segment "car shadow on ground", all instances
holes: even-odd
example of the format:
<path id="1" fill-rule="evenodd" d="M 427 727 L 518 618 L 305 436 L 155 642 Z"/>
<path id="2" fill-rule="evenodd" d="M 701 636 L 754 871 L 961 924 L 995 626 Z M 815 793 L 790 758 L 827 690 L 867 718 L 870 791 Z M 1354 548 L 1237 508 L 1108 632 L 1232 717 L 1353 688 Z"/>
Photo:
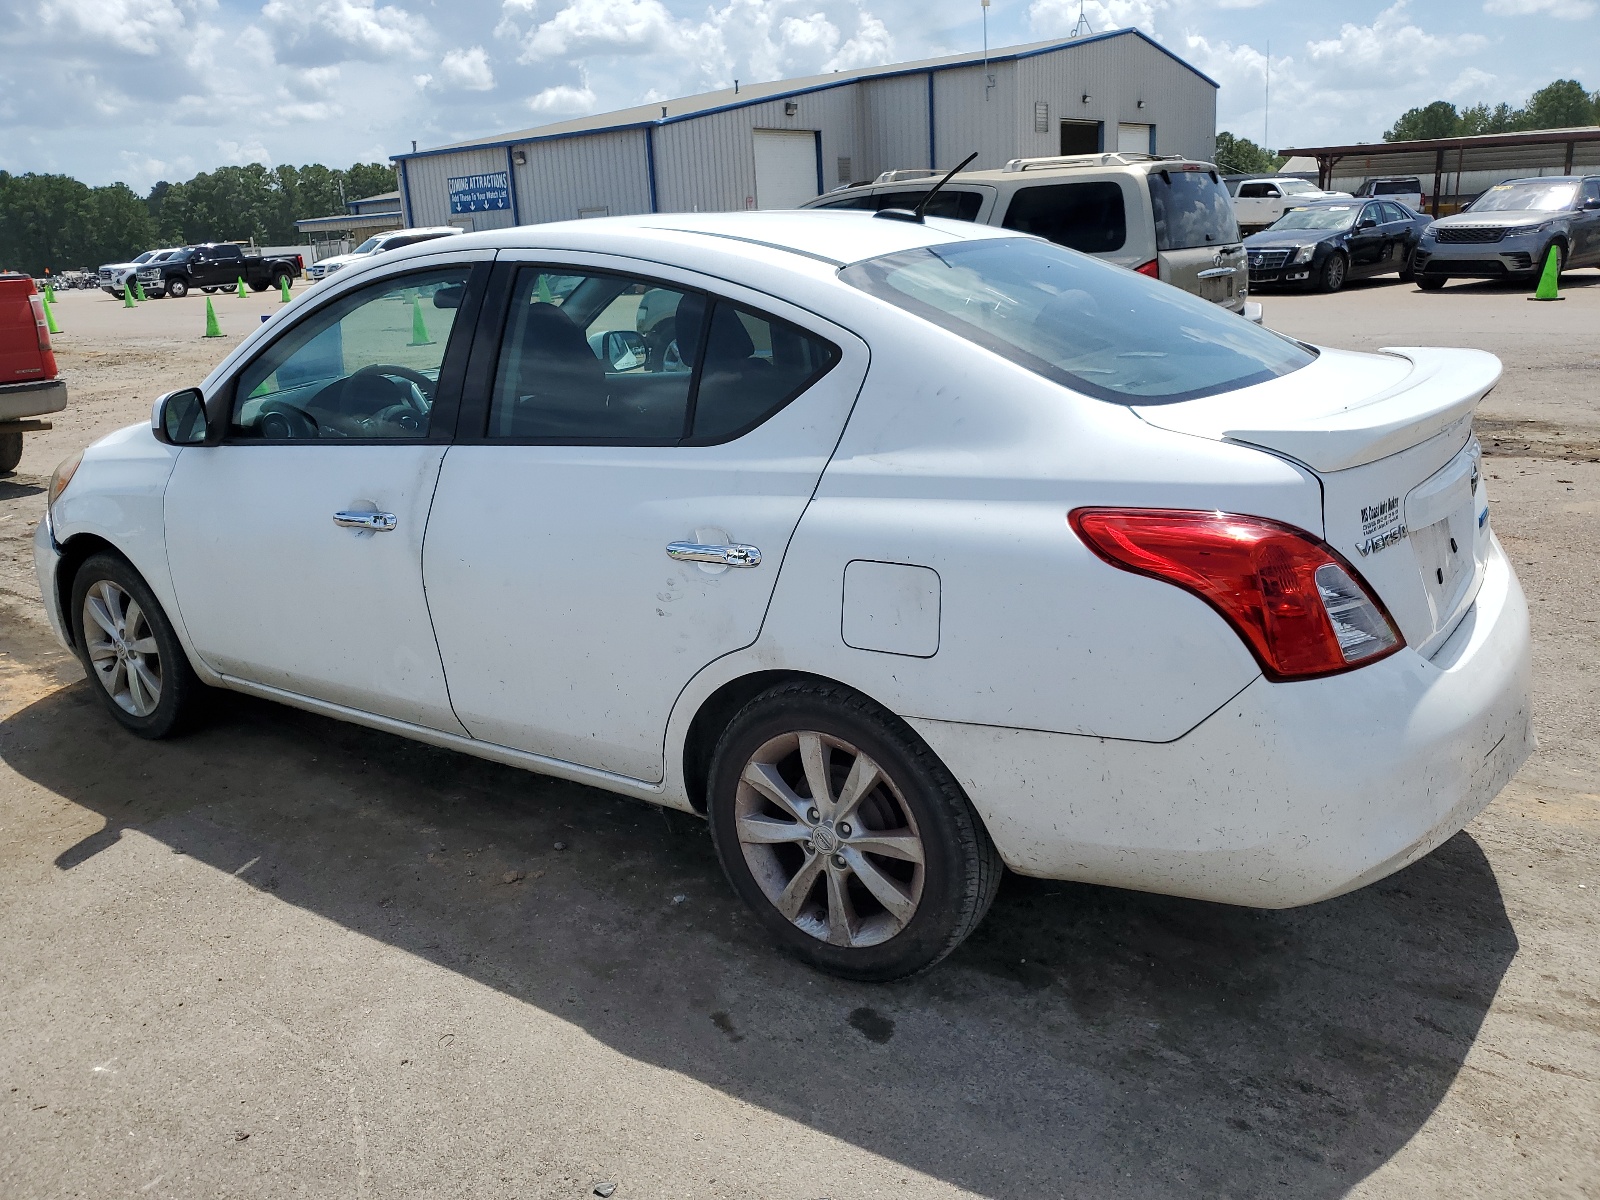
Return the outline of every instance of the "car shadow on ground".
<path id="1" fill-rule="evenodd" d="M 774 951 L 725 886 L 700 821 L 242 697 L 220 696 L 208 725 L 187 738 L 152 745 L 122 733 L 80 681 L 0 722 L 0 756 L 22 775 L 105 818 L 105 828 L 61 853 L 55 865 L 67 872 L 135 829 L 275 897 L 575 1022 L 606 1045 L 980 1194 L 1340 1196 L 1414 1136 L 1453 1082 L 1517 947 L 1492 870 L 1465 833 L 1401 874 L 1356 894 L 1299 911 L 1267 912 L 1010 876 L 984 926 L 951 959 L 917 979 L 889 986 L 852 985 L 821 976 Z"/>

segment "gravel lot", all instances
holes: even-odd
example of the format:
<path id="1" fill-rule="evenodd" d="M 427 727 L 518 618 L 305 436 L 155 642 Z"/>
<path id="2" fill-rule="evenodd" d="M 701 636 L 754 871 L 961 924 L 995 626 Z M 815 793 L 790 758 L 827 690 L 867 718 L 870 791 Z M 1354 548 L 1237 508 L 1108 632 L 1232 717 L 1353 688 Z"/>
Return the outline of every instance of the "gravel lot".
<path id="1" fill-rule="evenodd" d="M 1507 376 L 1481 410 L 1495 525 L 1516 563 L 1534 610 L 1539 752 L 1487 813 L 1428 859 L 1362 892 L 1303 910 L 1273 913 L 1009 877 L 985 926 L 949 962 L 912 983 L 873 988 L 829 980 L 776 955 L 724 885 L 698 821 L 236 696 L 196 736 L 152 746 L 115 729 L 39 619 L 29 544 L 54 462 L 103 433 L 146 416 L 155 393 L 197 381 L 278 297 L 217 298 L 226 340 L 203 341 L 203 296 L 124 309 L 100 293 L 63 296 L 57 348 L 74 402 L 0 486 L 0 1196 L 581 1197 L 612 1181 L 618 1197 L 1117 1196 L 1600 1196 L 1600 702 L 1600 390 L 1600 272 L 1580 272 L 1557 305 L 1481 284 L 1425 295 L 1395 281 L 1353 286 L 1339 296 L 1262 296 L 1274 327 L 1334 346 L 1473 345 L 1499 353 Z"/>

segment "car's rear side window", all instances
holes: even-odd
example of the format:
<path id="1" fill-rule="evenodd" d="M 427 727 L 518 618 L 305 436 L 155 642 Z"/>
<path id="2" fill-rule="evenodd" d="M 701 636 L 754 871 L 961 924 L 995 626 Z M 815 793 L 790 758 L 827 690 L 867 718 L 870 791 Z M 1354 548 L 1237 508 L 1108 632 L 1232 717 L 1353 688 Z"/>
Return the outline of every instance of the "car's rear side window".
<path id="1" fill-rule="evenodd" d="M 1030 238 L 986 238 L 915 249 L 855 263 L 839 271 L 842 280 L 1072 390 L 1111 402 L 1135 405 L 1168 403 L 1229 391 L 1283 376 L 1315 361 L 1314 351 L 1209 302 L 1121 267 Z"/>
<path id="2" fill-rule="evenodd" d="M 1054 243 L 1087 253 L 1107 253 L 1119 250 L 1126 244 L 1126 207 L 1122 188 L 1114 181 L 1089 181 L 1085 182 L 1040 185 L 1019 189 L 1013 196 L 1003 222 L 1005 228 L 1041 236 Z"/>
<path id="3" fill-rule="evenodd" d="M 1173 250 L 1235 243 L 1241 240 L 1231 200 L 1226 189 L 1214 172 L 1206 170 L 1163 169 L 1149 173 L 1148 184 L 1153 207 L 1158 249 Z"/>
<path id="4" fill-rule="evenodd" d="M 983 196 L 979 192 L 945 188 L 938 193 L 925 211 L 925 215 L 930 216 L 969 221 L 975 220 L 982 205 Z M 915 209 L 927 196 L 927 189 L 876 193 L 875 208 Z"/>

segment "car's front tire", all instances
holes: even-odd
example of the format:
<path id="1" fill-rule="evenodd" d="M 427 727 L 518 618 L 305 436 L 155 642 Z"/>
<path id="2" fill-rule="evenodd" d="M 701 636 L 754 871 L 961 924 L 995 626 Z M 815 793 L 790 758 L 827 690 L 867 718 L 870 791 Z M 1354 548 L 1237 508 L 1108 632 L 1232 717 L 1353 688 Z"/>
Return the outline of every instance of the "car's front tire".
<path id="1" fill-rule="evenodd" d="M 173 298 L 182 298 L 187 294 L 188 288 L 187 282 L 181 278 L 176 277 L 168 280 L 165 286 L 165 294 Z"/>
<path id="2" fill-rule="evenodd" d="M 112 553 L 98 553 L 83 563 L 73 578 L 70 614 L 77 651 L 103 704 L 124 728 L 141 737 L 159 739 L 181 731 L 192 719 L 204 686 L 195 674 L 166 614 L 138 572 L 124 559 Z"/>
<path id="3" fill-rule="evenodd" d="M 1424 273 L 1416 277 L 1417 286 L 1424 291 L 1433 291 L 1442 290 L 1446 283 L 1446 277 L 1442 275 L 1431 275 Z"/>
<path id="4" fill-rule="evenodd" d="M 976 928 L 991 904 L 1002 872 L 998 854 L 956 779 L 903 722 L 865 697 L 833 683 L 796 681 L 770 689 L 743 706 L 720 737 L 711 766 L 708 805 L 713 841 L 730 883 L 782 946 L 826 972 L 856 980 L 883 981 L 914 974 L 942 960 Z"/>
<path id="5" fill-rule="evenodd" d="M 1317 283 L 1320 290 L 1330 293 L 1341 290 L 1348 276 L 1348 257 L 1341 251 L 1334 251 L 1326 260 L 1317 278 Z"/>

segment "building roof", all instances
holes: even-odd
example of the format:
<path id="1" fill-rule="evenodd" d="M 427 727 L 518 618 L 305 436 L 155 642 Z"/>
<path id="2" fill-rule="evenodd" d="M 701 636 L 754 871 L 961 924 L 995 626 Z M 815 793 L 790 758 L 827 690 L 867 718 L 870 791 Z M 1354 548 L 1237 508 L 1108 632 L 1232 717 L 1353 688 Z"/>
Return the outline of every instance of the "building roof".
<path id="1" fill-rule="evenodd" d="M 1600 125 L 1443 138 L 1285 149 L 1278 152 L 1287 156 L 1304 156 L 1317 158 L 1358 156 L 1369 157 L 1425 152 L 1508 148 L 1593 141 L 1600 141 Z"/>
<path id="2" fill-rule="evenodd" d="M 343 232 L 372 229 L 397 228 L 403 224 L 403 214 L 399 211 L 387 212 L 372 212 L 348 215 L 339 215 L 302 219 L 294 221 L 297 231 L 303 234 L 322 232 Z"/>
<path id="3" fill-rule="evenodd" d="M 966 53 L 869 68 L 856 68 L 818 76 L 743 85 L 702 94 L 567 120 L 506 134 L 490 136 L 392 156 L 395 162 L 464 150 L 500 148 L 538 141 L 675 123 L 718 112 L 834 88 L 862 81 L 981 65 L 986 59 L 981 53 Z M 1138 29 L 1125 29 L 1067 39 L 1057 39 L 994 49 L 987 57 L 989 63 L 1009 62 L 1115 38 L 1130 37 L 1141 39 L 1216 89 L 1220 84 Z"/>

